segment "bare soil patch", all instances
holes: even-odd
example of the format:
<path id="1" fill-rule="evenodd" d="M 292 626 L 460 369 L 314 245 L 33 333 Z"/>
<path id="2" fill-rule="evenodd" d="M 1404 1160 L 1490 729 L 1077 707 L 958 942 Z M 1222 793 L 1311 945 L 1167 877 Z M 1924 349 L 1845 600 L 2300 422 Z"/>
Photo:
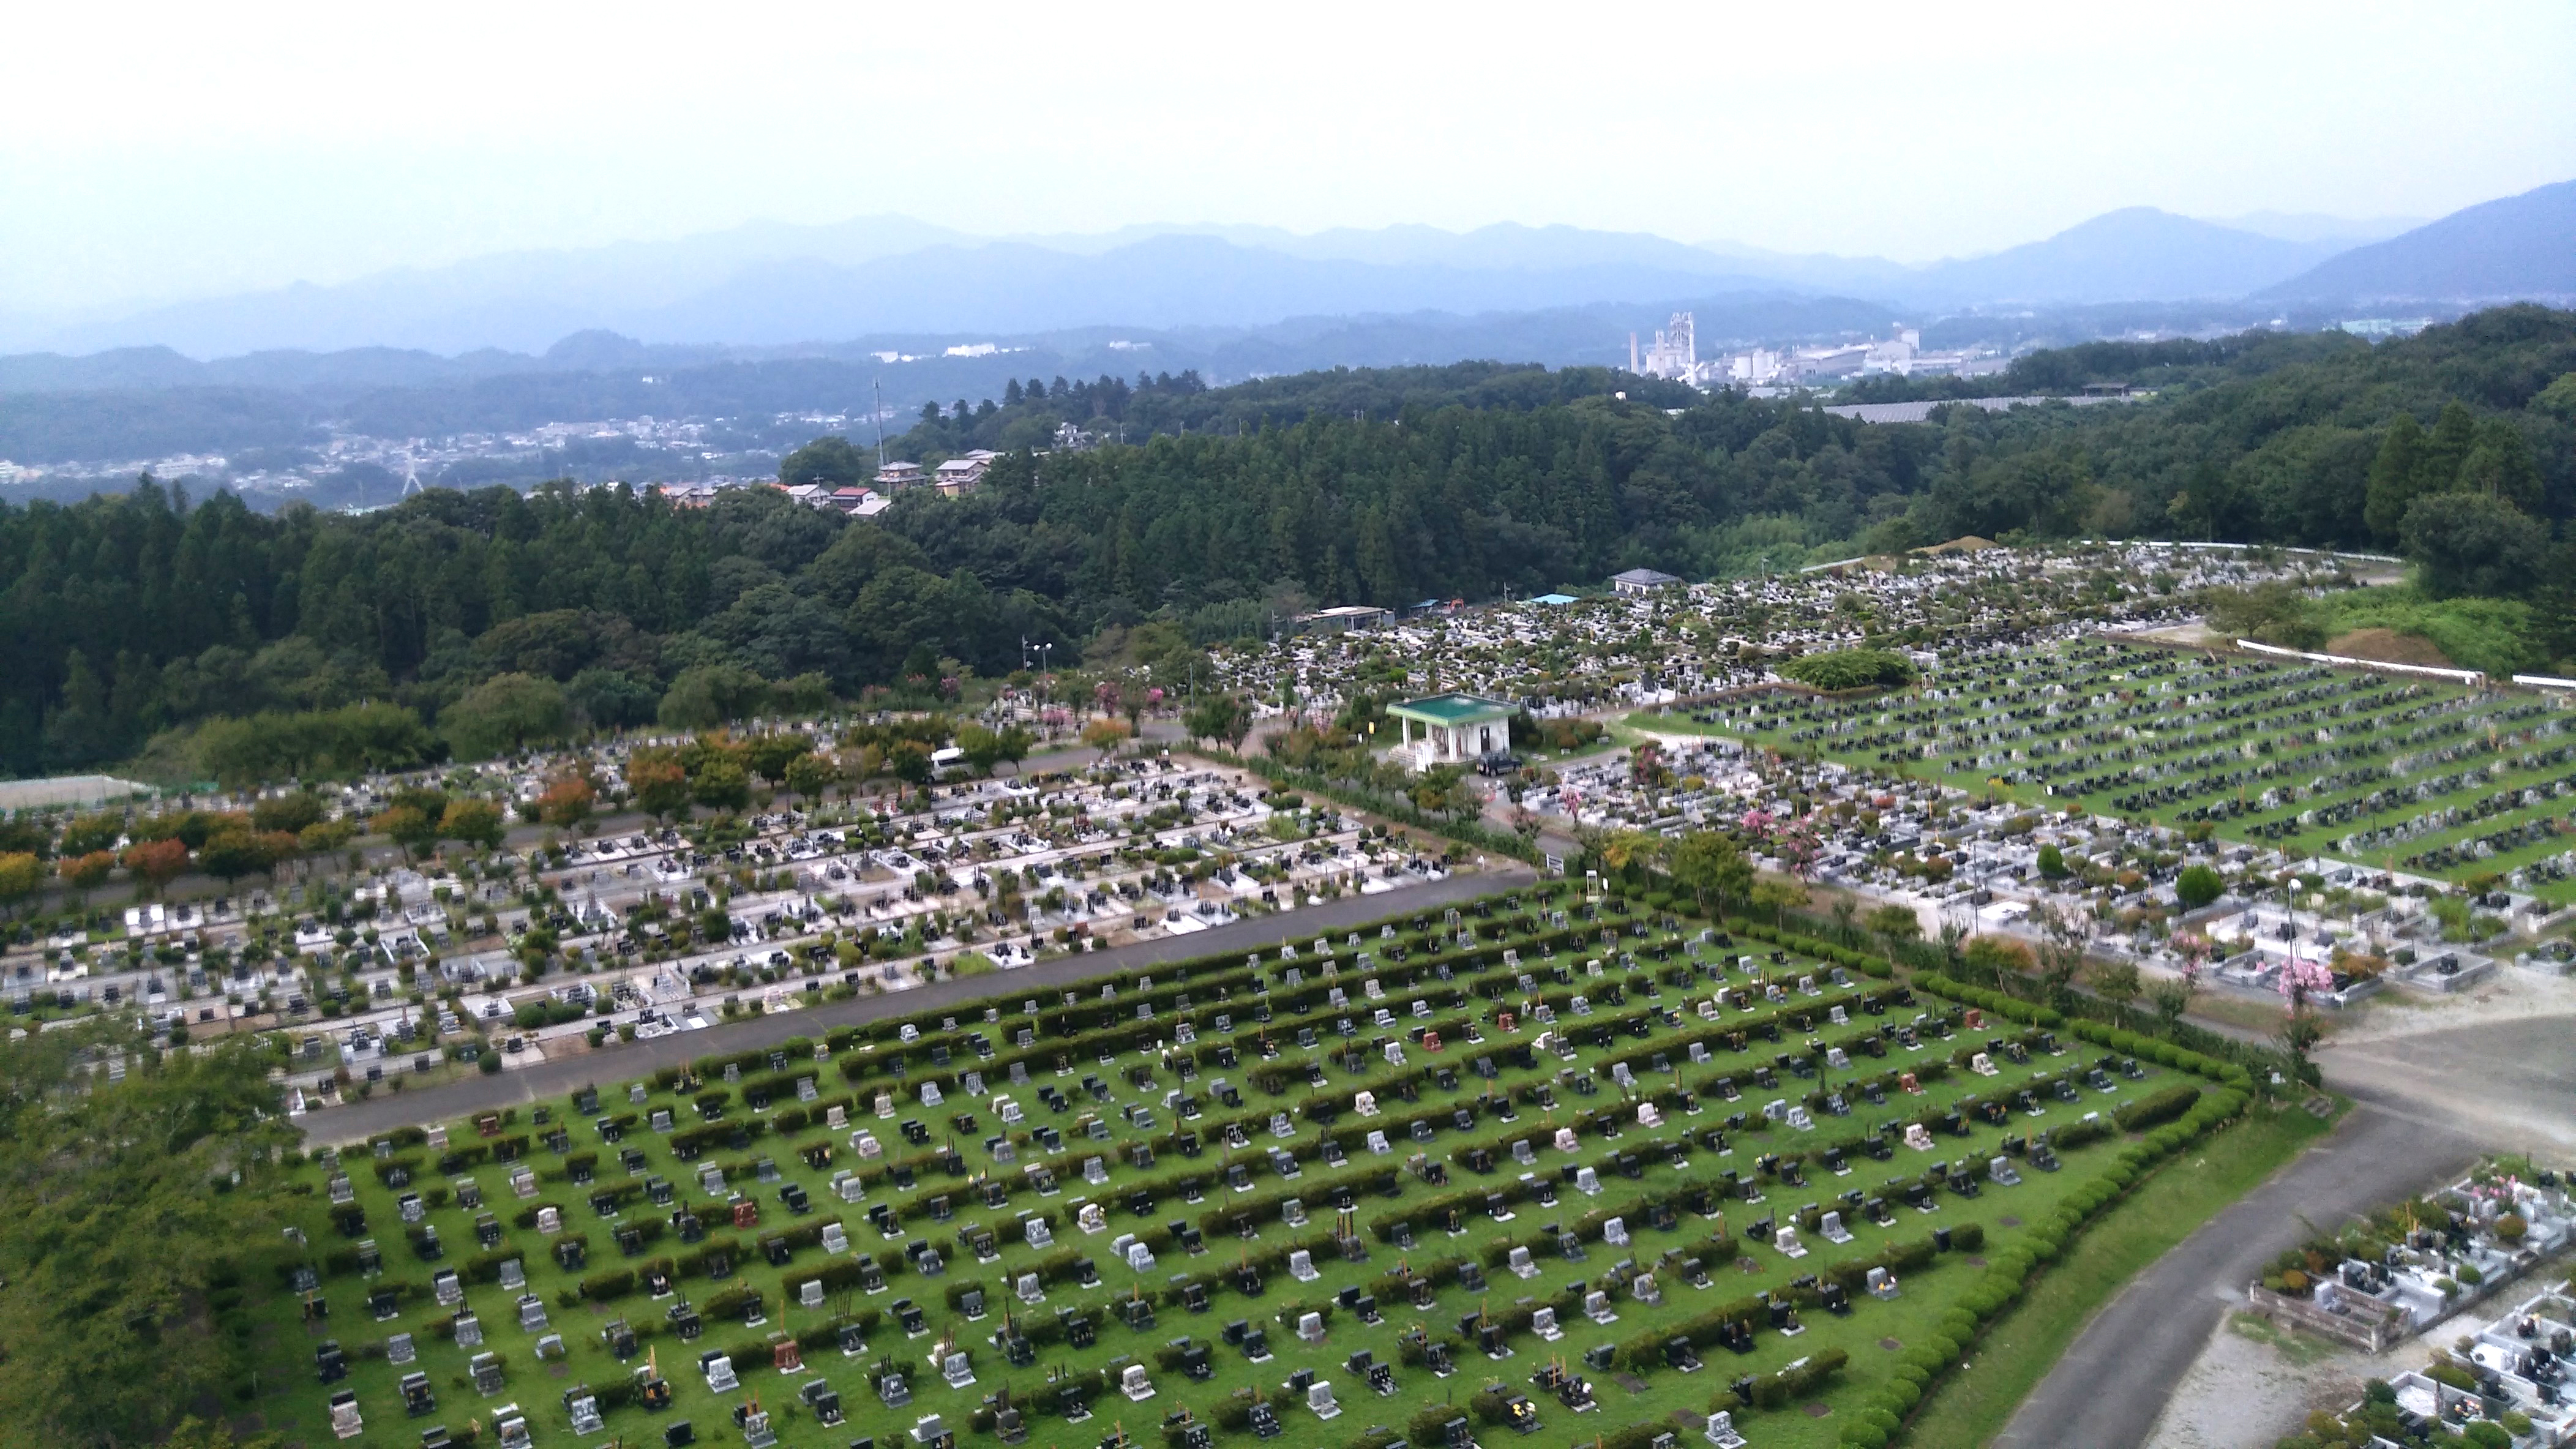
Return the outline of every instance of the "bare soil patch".
<path id="1" fill-rule="evenodd" d="M 2379 661 L 2431 667 L 2458 667 L 2439 648 L 2424 638 L 2381 628 L 2367 628 L 2348 633 L 2329 641 L 2324 652 Z"/>

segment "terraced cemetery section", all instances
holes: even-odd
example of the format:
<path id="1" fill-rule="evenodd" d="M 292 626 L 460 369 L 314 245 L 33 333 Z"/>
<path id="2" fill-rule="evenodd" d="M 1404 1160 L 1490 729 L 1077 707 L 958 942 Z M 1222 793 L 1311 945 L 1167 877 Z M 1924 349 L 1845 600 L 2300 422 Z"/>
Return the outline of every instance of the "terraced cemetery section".
<path id="1" fill-rule="evenodd" d="M 1882 978 L 1885 964 L 1808 942 L 1760 940 L 1552 887 L 1243 958 L 1209 958 L 1038 998 L 1004 983 L 984 1007 L 842 1030 L 516 1111 L 313 1154 L 301 1243 L 262 1246 L 217 1311 L 272 1359 L 231 1410 L 319 1443 L 338 1415 L 354 1441 L 395 1447 L 526 1430 L 540 1443 L 737 1442 L 830 1445 L 1166 1443 L 1176 1449 L 1282 1440 L 1284 1449 L 1512 1441 L 1706 1442 L 1713 1410 L 1757 1446 L 1875 1443 L 2039 1261 L 2152 1160 L 2234 1113 L 2242 1096 L 2180 1068 L 2219 1069 L 2165 1046 L 2144 1063 L 2099 1055 L 2043 1011 Z"/>
<path id="2" fill-rule="evenodd" d="M 2088 641 L 2042 651 L 1946 658 L 1913 689 L 1858 700 L 1781 691 L 1735 698 L 1688 718 L 1757 743 L 1981 790 L 1991 786 L 2031 802 L 2080 803 L 2091 812 L 2187 826 L 2204 821 L 2225 838 L 2455 880 L 2493 874 L 2551 900 L 2576 899 L 2576 720 L 2562 696 L 2477 690 L 2404 676 Z"/>

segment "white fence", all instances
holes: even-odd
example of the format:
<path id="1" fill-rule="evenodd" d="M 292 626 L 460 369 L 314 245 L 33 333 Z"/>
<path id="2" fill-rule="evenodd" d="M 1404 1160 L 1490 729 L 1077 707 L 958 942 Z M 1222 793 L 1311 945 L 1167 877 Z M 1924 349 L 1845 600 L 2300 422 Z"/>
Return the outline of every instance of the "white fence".
<path id="1" fill-rule="evenodd" d="M 2268 655 L 2328 665 L 2352 667 L 2441 678 L 2472 686 L 2480 686 L 2486 682 L 2486 676 L 2480 671 L 2441 668 L 2293 650 L 2239 638 L 2235 643 L 2239 648 Z"/>

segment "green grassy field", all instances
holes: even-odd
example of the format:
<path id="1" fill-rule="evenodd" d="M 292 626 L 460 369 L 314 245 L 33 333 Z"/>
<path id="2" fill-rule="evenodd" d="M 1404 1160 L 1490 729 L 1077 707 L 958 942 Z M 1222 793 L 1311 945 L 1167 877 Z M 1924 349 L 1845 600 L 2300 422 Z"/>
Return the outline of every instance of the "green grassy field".
<path id="1" fill-rule="evenodd" d="M 2563 797 L 2576 787 L 2576 735 L 2564 701 L 2521 693 L 2479 694 L 2439 680 L 2089 642 L 2038 654 L 1988 658 L 1943 667 L 1916 689 L 1849 701 L 1787 693 L 1740 697 L 1698 712 L 1628 717 L 1635 728 L 1730 736 L 1791 753 L 1805 752 L 2034 804 L 2183 826 L 2206 820 L 2221 837 L 2460 880 L 2534 865 L 2576 849 L 2576 826 Z M 2547 866 L 2530 887 L 2551 900 L 2576 899 L 2576 881 Z"/>
<path id="2" fill-rule="evenodd" d="M 1934 1158 L 1983 1164 L 2006 1137 L 2064 1126 L 2192 1078 L 2155 1066 L 2062 1103 L 2043 1087 L 2038 1114 L 1965 1123 L 1924 1153 L 1898 1146 L 1875 1162 L 1855 1149 L 1862 1133 L 2003 1097 L 2038 1076 L 2080 1074 L 2094 1063 L 2071 1049 L 1985 1078 L 1951 1067 L 2001 1036 L 2000 1023 L 1964 1029 L 1945 1042 L 1928 1034 L 1960 1011 L 1857 974 L 1835 987 L 1828 969 L 1742 939 L 1698 959 L 1758 952 L 1757 967 L 1786 999 L 1766 1005 L 1751 972 L 1720 968 L 1724 989 L 1748 991 L 1754 1010 L 1695 1011 L 1711 991 L 1679 931 L 1615 909 L 1595 921 L 1562 895 L 1479 902 L 1463 920 L 1478 939 L 1461 947 L 1435 921 L 1362 938 L 1379 959 L 1367 972 L 1337 941 L 1338 983 L 1353 999 L 1333 1007 L 1311 948 L 1302 986 L 1284 982 L 1284 966 L 1266 960 L 1265 998 L 1239 956 L 1151 972 L 1152 986 L 1125 978 L 1117 999 L 1082 998 L 1079 1020 L 1052 1002 L 1027 1016 L 1024 994 L 998 979 L 992 1014 L 959 1011 L 924 1040 L 792 1042 L 778 1067 L 757 1059 L 727 1088 L 719 1064 L 704 1064 L 702 1085 L 647 1082 L 644 1101 L 603 1083 L 598 1113 L 625 1128 L 608 1141 L 563 1100 L 485 1125 L 448 1123 L 445 1154 L 407 1133 L 375 1150 L 355 1145 L 338 1163 L 364 1221 L 336 1226 L 318 1156 L 302 1252 L 283 1244 L 257 1254 L 224 1325 L 257 1345 L 265 1361 L 226 1409 L 318 1445 L 329 1438 L 328 1400 L 350 1390 L 365 1420 L 361 1445 L 410 1446 L 442 1424 L 460 1441 L 477 1424 L 488 1444 L 502 1406 L 516 1403 L 543 1444 L 571 1438 L 564 1397 L 575 1386 L 626 1398 L 636 1370 L 653 1361 L 673 1406 L 660 1414 L 620 1401 L 586 1442 L 657 1443 L 676 1419 L 693 1424 L 699 1442 L 738 1442 L 730 1412 L 756 1394 L 789 1446 L 843 1445 L 871 1437 L 885 1449 L 933 1412 L 971 1449 L 1000 1441 L 977 1420 L 1004 1390 L 1028 1418 L 1029 1444 L 1092 1445 L 1122 1432 L 1145 1444 L 1186 1404 L 1217 1443 L 1250 1449 L 1253 1433 L 1223 1427 L 1238 1391 L 1260 1393 L 1278 1416 L 1282 1449 L 1345 1449 L 1375 1428 L 1409 1438 L 1414 1417 L 1456 1405 L 1488 1447 L 1517 1437 L 1469 1402 L 1491 1384 L 1535 1401 L 1538 1429 L 1556 1443 L 1671 1431 L 1687 1446 L 1711 1406 L 1734 1406 L 1739 1427 L 1759 1446 L 1829 1446 L 1840 1438 L 1845 1407 L 1887 1387 L 1907 1346 L 1929 1343 L 1985 1265 L 2114 1167 L 2126 1142 L 2113 1135 L 2065 1153 L 2063 1169 L 1965 1197 L 1943 1189 L 1918 1212 L 1901 1197 Z M 1662 1366 L 1662 1339 L 1758 1290 L 1805 1302 L 1795 1336 L 1759 1325 L 1743 1355 L 1707 1341 L 1697 1373 Z M 1844 1208 L 1855 1240 L 1836 1247 L 1810 1231 L 1796 1260 L 1749 1238 L 1754 1220 L 1837 1208 L 1841 1193 L 1888 1200 L 1892 1225 Z M 437 1268 L 456 1268 L 506 1382 L 489 1396 L 471 1380 L 428 1285 Z M 1817 1307 L 1815 1274 L 1911 1249 L 1893 1302 L 1855 1293 L 1847 1316 Z M 1729 1384 L 1833 1352 L 1849 1355 L 1840 1373 L 1768 1409 L 1745 1409 Z M 567 1353 L 541 1362 L 510 1295 L 487 1280 L 516 1256 Z M 1084 1422 L 1070 1422 L 1057 1395 L 1132 1363 L 1148 1368 L 1155 1395 L 1098 1393 Z M 1762 1104 L 1844 1094 L 1853 1111 L 1807 1131 L 1765 1122 Z M 1332 1311 L 1320 1344 L 1295 1333 L 1301 1311 L 1326 1311 L 1345 1289 L 1375 1294 L 1384 1320 Z M 1016 1235 L 1023 1214 L 1051 1222 L 1049 1249 L 999 1241 L 979 1263 L 967 1240 L 976 1227 Z M 1596 1406 L 1578 1414 L 1532 1383 L 1549 1364 L 1588 1380 Z M 996 1108 L 956 1090 L 967 1069 L 980 1069 L 1028 1119 L 1007 1132 Z M 1321 1420 L 1283 1387 L 1306 1368 L 1330 1383 L 1343 1412 Z M 408 1240 L 400 1198 L 416 1193 L 443 1246 L 427 1262 Z M 795 1400 L 816 1378 L 839 1392 L 848 1422 L 826 1427 Z M 1334 1189 L 1351 1188 L 1364 1262 L 1337 1250 Z M 975 1385 L 942 1384 L 930 1355 L 946 1338 L 971 1355 Z M 1531 998 L 1579 1041 L 1511 1060 L 1540 1035 L 1527 1018 Z M 1178 1339 L 1209 1345 L 1211 1377 L 1194 1383 L 1163 1361 Z M 1667 1116 L 1649 1128 L 1610 1077 L 1627 1064 Z M 301 1322 L 291 1271 L 318 1272 L 329 1317 Z M 1232 1321 L 1266 1332 L 1274 1358 L 1253 1364 L 1221 1338 Z M 696 1368 L 708 1350 L 732 1355 L 742 1387 L 712 1393 Z M 436 1409 L 407 1418 L 397 1382 L 413 1368 L 428 1375 Z M 1765 1200 L 1707 1202 L 1726 1173 L 1759 1180 Z M 1157 1261 L 1138 1273 L 1114 1259 L 1121 1233 L 1146 1237 Z M 351 1361 L 344 1383 L 317 1378 L 315 1349 L 330 1339 Z M 1508 1357 L 1489 1358 L 1476 1347 L 1476 1315 L 1507 1327 Z M 622 1363 L 601 1340 L 613 1320 L 639 1333 L 641 1356 Z M 803 1105 L 782 1084 L 764 1108 L 748 1097 L 765 1085 L 811 1075 L 819 1100 Z M 860 1203 L 841 1203 L 828 1184 L 837 1171 L 862 1169 L 871 1180 Z M 1395 1365 L 1393 1393 L 1370 1392 L 1349 1356 Z M 1033 1339 L 1030 1363 L 1013 1367 L 996 1338 L 1006 1321 Z M 870 1386 L 884 1371 L 908 1378 L 911 1402 L 883 1407 Z M 667 1224 L 681 1208 L 713 1225 L 704 1244 L 684 1244 Z M 1555 1306 L 1565 1335 L 1552 1344 L 1526 1329 L 1528 1310 Z M 661 1264 L 676 1296 L 654 1299 L 623 1276 Z M 1112 1306 L 1141 1294 L 1155 1301 L 1152 1327 L 1129 1327 Z M 1455 1372 L 1428 1369 L 1405 1340 L 1449 1344 Z M 782 1334 L 803 1341 L 803 1368 L 771 1368 L 772 1344 Z M 852 1259 L 868 1254 L 889 1277 L 882 1293 L 861 1292 Z M 704 1332 L 687 1342 L 668 1316 L 683 1298 L 699 1311 Z M 850 1251 L 836 1257 L 811 1244 L 823 1222 L 845 1227 Z M 1232 1269 L 1256 1257 L 1270 1264 L 1255 1295 L 1239 1291 Z M 1617 1321 L 1596 1325 L 1580 1311 L 1586 1291 L 1606 1291 Z M 1044 1274 L 1044 1302 L 1022 1306 L 1010 1289 L 1020 1274 Z M 1934 1250 L 1934 1229 L 1976 1230 L 1975 1250 Z M 1051 1163 L 1059 1186 L 1048 1194 L 1017 1179 L 1031 1162 Z M 915 1239 L 940 1251 L 937 1278 L 904 1263 Z M 1300 1284 L 1277 1265 L 1302 1245 L 1319 1272 Z M 1538 1272 L 1524 1280 L 1503 1267 L 1509 1246 L 1529 1246 Z M 1107 1209 L 1107 1228 L 1087 1234 L 1076 1222 L 1086 1195 Z M 1757 1171 L 1773 1155 L 1804 1169 L 1804 1187 Z M 419 1362 L 388 1363 L 386 1340 L 413 1334 Z M 907 1336 L 891 1308 L 906 1299 L 924 1311 L 920 1333 Z M 1297 1152 L 1299 1177 L 1273 1176 L 1265 1149 Z M 1394 1273 L 1409 1270 L 1435 1285 L 1417 1308 Z M 1356 1063 L 1340 1060 L 1337 1018 L 1354 1017 Z M 1311 1216 L 1302 1230 L 1281 1222 L 1280 1199 L 1297 1196 Z M 1625 1277 L 1650 1271 L 1661 1305 L 1640 1303 Z M 797 1306 L 803 1282 L 830 1273 L 820 1308 Z M 719 1281 L 704 1254 L 729 1243 L 733 1272 Z M 1553 1228 L 1582 1239 L 1580 1261 L 1558 1257 Z M 557 1264 L 556 1245 L 585 1239 L 578 1271 Z M 1077 1350 L 1065 1317 L 1089 1319 L 1098 1335 Z M 809 1194 L 813 1212 L 792 1214 L 781 1200 L 791 1184 Z M 397 1316 L 378 1322 L 369 1294 L 392 1289 Z M 952 1307 L 954 1293 L 980 1288 L 980 1319 Z M 622 1253 L 616 1233 L 631 1227 L 661 1234 Z M 865 1129 L 886 1155 L 866 1162 L 850 1144 Z M 1483 1211 L 1486 1191 L 1506 1192 L 1510 1221 Z M 700 1122 L 701 1095 L 724 1097 L 720 1122 Z M 835 1325 L 858 1325 L 864 1340 L 846 1357 Z M 1354 1092 L 1380 1097 L 1373 1119 L 1350 1112 Z M 867 1220 L 881 1205 L 898 1216 L 891 1239 Z M 1086 1256 L 1097 1287 L 1079 1287 L 1068 1260 Z M 1176 1121 L 1175 1091 L 1196 1098 L 1196 1121 Z M 730 1227 L 733 1200 L 753 1204 L 757 1222 Z M 1472 1169 L 1478 1145 L 1497 1149 L 1498 1171 Z M 1918 1049 L 1889 1036 L 1925 1016 Z M 372 1240 L 381 1272 L 360 1271 L 354 1255 Z M 755 1291 L 766 1321 L 742 1319 L 743 1291 Z M 1228 1153 L 1219 1134 L 1240 1123 L 1249 1145 Z M 1580 1130 L 1575 1152 L 1551 1146 L 1554 1128 Z M 1599 1194 L 1567 1182 L 1581 1166 L 1598 1173 Z M 1615 1366 L 1587 1366 L 1585 1350 L 1613 1346 Z M 1008 1185 L 1002 1207 L 986 1207 L 981 1182 Z M 1208 1309 L 1185 1307 L 1184 1284 L 1208 1289 Z M 701 1190 L 699 1172 L 721 1166 L 722 1194 Z M 977 1030 L 1001 1055 L 980 1059 L 965 1035 Z M 1009 1136 L 1015 1160 L 995 1161 L 987 1140 Z M 1698 1257 L 1709 1286 L 1684 1279 L 1682 1259 Z M 1438 1053 L 1408 1029 L 1435 1028 L 1448 1041 Z M 1249 1168 L 1249 1191 L 1230 1191 L 1229 1165 Z M 562 1232 L 536 1227 L 540 1206 L 560 1212 Z M 1105 1185 L 1085 1183 L 1084 1158 L 1099 1156 Z M 1198 1040 L 1167 1055 L 1183 1017 Z M 1604 1241 L 1608 1216 L 1632 1236 L 1625 1246 Z M 945 1082 L 946 1102 L 921 1102 L 925 1081 Z M 1482 1268 L 1482 1291 L 1461 1285 L 1461 1264 Z M 848 1126 L 824 1126 L 826 1108 L 847 1103 Z M 1822 1066 L 1827 1046 L 1850 1052 L 1850 1067 Z M 2242 1186 L 2186 1205 L 2204 1215 Z M 480 1189 L 480 1211 L 459 1204 L 459 1184 Z M 1006 1085 L 1015 1057 L 1029 1066 L 1026 1086 Z M 1812 1080 L 1786 1070 L 1791 1058 L 1820 1064 Z M 1387 1130 L 1394 1151 L 1373 1153 L 1364 1138 Z M 516 1167 L 536 1176 L 522 1198 L 510 1186 Z M 1513 1162 L 1510 1144 L 1529 1141 L 1533 1167 Z M 1320 1155 L 1328 1138 L 1348 1154 L 1335 1168 Z M 1291 1119 L 1293 1139 L 1273 1137 L 1271 1114 Z M 670 1184 L 673 1203 L 656 1206 L 645 1187 Z M 1885 1106 L 1861 1095 L 1863 1082 L 1884 1082 Z M 1242 1093 L 1239 1109 L 1215 1093 L 1224 1078 Z M 882 1120 L 873 1107 L 884 1089 L 898 1105 Z M 912 1169 L 909 1189 L 888 1179 L 895 1163 Z M 1036 1095 L 1053 1086 L 1066 1097 L 1055 1111 Z M 1427 1141 L 1393 1128 L 1421 1117 Z M 657 1132 L 649 1114 L 668 1111 L 675 1131 Z M 1361 983 L 1378 979 L 1388 999 L 1373 1003 Z M 1912 1072 L 1924 1081 L 1910 1096 L 1894 1078 Z M 900 1133 L 907 1119 L 923 1124 L 916 1146 Z M 1244 1213 L 1255 1235 L 1240 1237 L 1230 1215 Z M 1387 1061 L 1382 1046 L 1404 1047 L 1406 1063 Z M 1590 1015 L 1574 1016 L 1573 995 L 1589 997 Z M 948 1066 L 930 1059 L 934 1045 L 954 1054 Z M 1317 1032 L 1312 1050 L 1298 1044 L 1301 1027 Z"/>

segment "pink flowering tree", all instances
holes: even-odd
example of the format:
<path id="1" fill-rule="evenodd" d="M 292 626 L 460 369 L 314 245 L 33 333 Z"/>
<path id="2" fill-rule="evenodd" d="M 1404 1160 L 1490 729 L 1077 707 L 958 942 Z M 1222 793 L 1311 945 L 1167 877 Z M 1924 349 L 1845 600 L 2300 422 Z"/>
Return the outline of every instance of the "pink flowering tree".
<path id="1" fill-rule="evenodd" d="M 2309 957 L 2294 954 L 2280 974 L 2278 988 L 2285 1001 L 2288 1013 L 2294 1016 L 2307 1009 L 2313 998 L 2334 989 L 2332 972 L 2324 963 Z"/>
<path id="2" fill-rule="evenodd" d="M 1654 786 L 1661 778 L 1663 766 L 1661 748 L 1652 742 L 1638 744 L 1631 752 L 1630 767 L 1632 783 L 1642 788 Z"/>
<path id="3" fill-rule="evenodd" d="M 1783 862 L 1794 877 L 1803 883 L 1811 878 L 1819 853 L 1817 837 L 1809 824 L 1802 819 L 1779 831 L 1774 840 L 1774 852 Z"/>

